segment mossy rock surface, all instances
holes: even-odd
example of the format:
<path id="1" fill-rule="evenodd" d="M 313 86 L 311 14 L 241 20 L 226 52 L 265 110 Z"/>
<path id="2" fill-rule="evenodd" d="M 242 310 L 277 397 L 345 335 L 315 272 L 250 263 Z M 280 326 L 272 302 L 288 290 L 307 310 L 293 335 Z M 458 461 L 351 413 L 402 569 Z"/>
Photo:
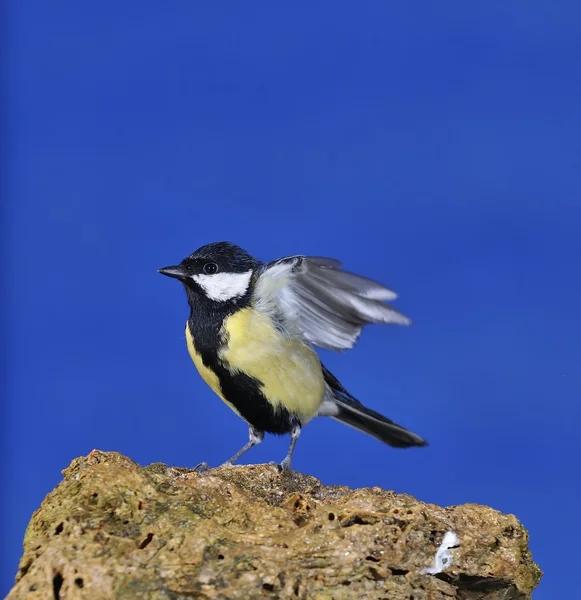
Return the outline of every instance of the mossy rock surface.
<path id="1" fill-rule="evenodd" d="M 8 596 L 8 600 L 132 599 L 251 599 L 255 598 L 429 600 L 526 600 L 542 576 L 528 549 L 528 534 L 516 518 L 477 504 L 443 508 L 378 488 L 352 490 L 346 487 L 322 485 L 317 479 L 300 474 L 282 475 L 271 465 L 225 467 L 202 473 L 155 463 L 144 468 L 118 453 L 94 451 L 86 457 L 76 458 L 64 472 L 64 480 L 46 497 L 27 528 L 17 582 Z M 427 574 L 422 571 L 432 565 L 446 532 L 455 532 L 459 545 L 449 550 L 451 562 L 441 573 Z"/>

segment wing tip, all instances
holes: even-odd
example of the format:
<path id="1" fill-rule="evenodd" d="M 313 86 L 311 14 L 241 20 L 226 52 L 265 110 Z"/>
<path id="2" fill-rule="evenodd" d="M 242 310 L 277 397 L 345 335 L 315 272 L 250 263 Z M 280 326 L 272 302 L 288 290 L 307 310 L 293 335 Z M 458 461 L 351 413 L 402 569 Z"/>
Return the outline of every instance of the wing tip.
<path id="1" fill-rule="evenodd" d="M 393 324 L 405 326 L 409 326 L 413 323 L 411 319 L 402 313 L 391 307 L 386 305 L 383 306 L 388 310 L 385 317 L 381 322 L 385 324 Z"/>
<path id="2" fill-rule="evenodd" d="M 383 301 L 392 301 L 398 299 L 398 294 L 394 291 L 388 288 L 384 287 L 381 289 L 372 289 L 362 293 L 361 296 L 370 300 Z"/>
<path id="3" fill-rule="evenodd" d="M 336 259 L 328 257 L 320 256 L 302 256 L 300 257 L 317 266 L 329 269 L 340 269 L 343 263 Z"/>

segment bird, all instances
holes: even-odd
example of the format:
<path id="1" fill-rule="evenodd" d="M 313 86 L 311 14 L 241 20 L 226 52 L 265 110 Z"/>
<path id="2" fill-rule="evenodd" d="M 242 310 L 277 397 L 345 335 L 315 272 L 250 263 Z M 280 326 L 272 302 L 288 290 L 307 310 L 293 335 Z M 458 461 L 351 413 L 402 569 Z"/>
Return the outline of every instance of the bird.
<path id="1" fill-rule="evenodd" d="M 190 309 L 184 332 L 189 354 L 202 379 L 232 410 L 248 424 L 249 439 L 223 466 L 231 465 L 264 439 L 265 433 L 291 436 L 288 452 L 278 467 L 281 472 L 292 473 L 292 456 L 303 427 L 315 417 L 327 416 L 357 429 L 393 447 L 404 448 L 428 445 L 424 439 L 357 400 L 323 364 L 315 347 L 341 352 L 353 348 L 366 325 L 375 323 L 410 325 L 410 319 L 385 303 L 396 298 L 396 293 L 375 281 L 345 270 L 338 260 L 317 256 L 295 255 L 262 262 L 237 245 L 229 242 L 212 242 L 199 248 L 176 265 L 160 268 L 159 273 L 182 282 Z M 207 469 L 207 463 L 201 463 L 202 470 Z"/>

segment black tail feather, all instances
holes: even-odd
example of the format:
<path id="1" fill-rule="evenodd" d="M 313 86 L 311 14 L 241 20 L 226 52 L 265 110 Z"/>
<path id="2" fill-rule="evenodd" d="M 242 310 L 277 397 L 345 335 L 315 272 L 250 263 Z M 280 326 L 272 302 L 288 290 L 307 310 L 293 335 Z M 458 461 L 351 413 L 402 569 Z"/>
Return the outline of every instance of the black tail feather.
<path id="1" fill-rule="evenodd" d="M 336 415 L 333 415 L 333 418 L 364 432 L 393 447 L 404 448 L 416 446 L 426 446 L 427 442 L 419 436 L 380 414 L 360 404 L 353 405 L 335 397 L 335 403 L 340 412 Z"/>
<path id="2" fill-rule="evenodd" d="M 364 432 L 393 447 L 404 448 L 417 446 L 421 447 L 429 444 L 424 439 L 377 412 L 366 407 L 349 393 L 344 386 L 322 365 L 326 382 L 333 392 L 333 401 L 338 412 L 331 414 L 333 418 Z"/>

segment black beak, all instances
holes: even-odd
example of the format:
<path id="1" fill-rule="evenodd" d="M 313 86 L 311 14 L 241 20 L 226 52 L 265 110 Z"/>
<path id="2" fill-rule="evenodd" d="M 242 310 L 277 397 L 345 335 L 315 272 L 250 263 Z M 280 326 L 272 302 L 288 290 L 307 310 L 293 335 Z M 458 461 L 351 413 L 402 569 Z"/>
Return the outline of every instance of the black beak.
<path id="1" fill-rule="evenodd" d="M 187 276 L 185 269 L 180 265 L 175 266 L 170 266 L 158 269 L 158 272 L 169 277 L 177 279 L 183 281 Z"/>

